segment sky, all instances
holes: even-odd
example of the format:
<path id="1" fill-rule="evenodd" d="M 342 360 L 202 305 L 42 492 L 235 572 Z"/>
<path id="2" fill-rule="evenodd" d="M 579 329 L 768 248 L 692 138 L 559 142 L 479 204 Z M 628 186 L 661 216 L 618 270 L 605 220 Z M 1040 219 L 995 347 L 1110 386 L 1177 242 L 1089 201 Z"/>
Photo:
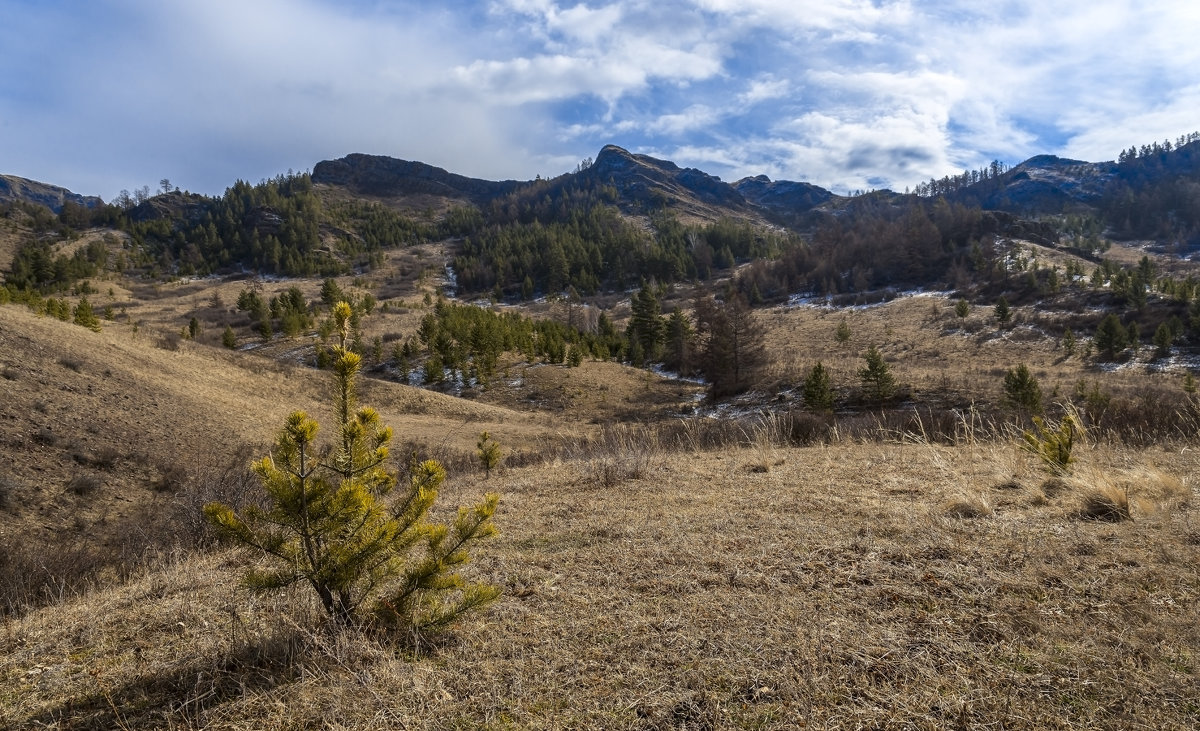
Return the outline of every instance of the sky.
<path id="1" fill-rule="evenodd" d="M 1039 153 L 1096 161 L 1115 159 L 1121 150 L 1200 130 L 1200 2 L 1107 0 L 651 0 L 424 2 L 397 0 L 0 0 L 0 171 L 111 199 L 122 189 L 157 188 L 164 177 L 182 189 L 216 196 L 239 179 L 254 182 L 356 152 L 418 160 L 471 177 L 524 180 L 567 173 L 609 143 L 733 180 L 752 175 L 809 182 L 839 192 L 906 187 L 999 160 L 1012 165 Z"/>

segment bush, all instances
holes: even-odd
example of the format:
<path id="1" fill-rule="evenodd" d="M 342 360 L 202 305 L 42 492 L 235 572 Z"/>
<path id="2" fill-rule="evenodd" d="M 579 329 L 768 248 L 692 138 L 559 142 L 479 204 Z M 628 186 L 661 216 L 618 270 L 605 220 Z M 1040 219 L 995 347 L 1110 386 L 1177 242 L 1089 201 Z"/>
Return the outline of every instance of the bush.
<path id="1" fill-rule="evenodd" d="M 1075 414 L 1067 414 L 1057 427 L 1050 426 L 1040 417 L 1033 417 L 1036 433 L 1028 431 L 1023 432 L 1024 445 L 1026 449 L 1040 458 L 1047 469 L 1053 474 L 1059 475 L 1068 473 L 1074 460 L 1072 452 L 1076 439 L 1084 433 Z"/>
<path id="2" fill-rule="evenodd" d="M 244 578 L 250 587 L 264 592 L 304 583 L 313 589 L 328 617 L 342 624 L 357 624 L 370 617 L 385 625 L 418 632 L 440 630 L 468 611 L 485 606 L 500 596 L 497 587 L 465 583 L 455 570 L 468 560 L 467 547 L 495 533 L 491 520 L 499 499 L 494 493 L 472 508 L 461 508 L 452 526 L 426 522 L 446 472 L 433 460 L 410 465 L 410 476 L 402 493 L 391 500 L 398 474 L 386 467 L 392 433 L 373 408 L 356 408 L 355 383 L 362 359 L 349 350 L 351 306 L 339 301 L 332 312 L 341 343 L 333 348 L 335 383 L 335 413 L 339 414 L 338 435 L 326 453 L 317 444 L 318 424 L 299 410 L 289 416 L 270 455 L 252 465 L 267 495 L 267 507 L 248 506 L 239 513 L 217 501 L 205 506 L 204 513 L 223 536 L 257 549 L 271 559 L 269 568 L 248 570 Z"/>
<path id="3" fill-rule="evenodd" d="M 95 492 L 101 487 L 101 481 L 98 477 L 88 474 L 80 474 L 71 478 L 67 485 L 67 489 L 73 493 L 80 496 L 85 496 Z"/>

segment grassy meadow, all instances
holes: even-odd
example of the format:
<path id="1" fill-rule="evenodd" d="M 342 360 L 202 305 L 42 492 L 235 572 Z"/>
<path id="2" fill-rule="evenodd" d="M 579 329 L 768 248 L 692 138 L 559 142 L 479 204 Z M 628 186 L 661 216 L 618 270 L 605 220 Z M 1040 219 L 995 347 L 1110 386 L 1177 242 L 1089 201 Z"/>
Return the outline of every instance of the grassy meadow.
<path id="1" fill-rule="evenodd" d="M 444 519 L 490 490 L 501 493 L 497 537 L 478 547 L 465 573 L 503 589 L 500 601 L 432 640 L 329 626 L 309 593 L 251 594 L 238 581 L 257 556 L 213 541 L 198 514 L 206 499 L 241 500 L 258 488 L 245 470 L 295 408 L 331 425 L 328 374 L 301 365 L 313 346 L 309 335 L 259 345 L 232 306 L 246 280 L 152 284 L 99 280 L 93 302 L 116 313 L 99 334 L 13 305 L 0 306 L 0 540 L 4 610 L 0 644 L 0 728 L 824 729 L 909 728 L 1189 729 L 1200 726 L 1200 594 L 1195 401 L 1183 389 L 1186 359 L 1152 362 L 1148 351 L 1119 368 L 1099 368 L 1063 350 L 1053 314 L 1020 305 L 1013 326 L 999 329 L 985 303 L 959 319 L 947 295 L 910 296 L 862 308 L 775 307 L 757 311 L 770 355 L 767 394 L 712 411 L 702 401 L 703 386 L 607 362 L 586 362 L 577 369 L 507 359 L 495 387 L 461 398 L 367 375 L 360 394 L 396 431 L 394 455 L 414 449 L 445 462 L 450 475 L 435 511 Z M 1100 425 L 1078 440 L 1070 473 L 1056 476 L 1022 446 L 1022 420 L 1001 408 L 1003 374 L 1022 362 L 1037 376 L 1053 421 L 1069 403 Z M 826 417 L 804 414 L 796 389 L 818 359 L 830 367 L 842 402 L 852 401 L 864 349 L 875 344 L 911 397 L 887 413 L 861 408 Z M 412 333 L 426 310 L 420 251 L 385 275 L 356 284 L 394 305 L 364 320 L 366 338 Z M 502 444 L 506 460 L 488 479 L 473 456 L 475 438 L 486 429 Z M 299 284 L 311 300 L 319 297 L 320 280 L 257 283 L 268 294 Z M 1104 423 L 1078 388 L 1109 395 Z M 225 323 L 239 327 L 239 350 L 219 345 Z M 177 337 L 192 316 L 204 325 L 195 341 Z M 852 335 L 840 344 L 834 332 L 844 320 Z"/>

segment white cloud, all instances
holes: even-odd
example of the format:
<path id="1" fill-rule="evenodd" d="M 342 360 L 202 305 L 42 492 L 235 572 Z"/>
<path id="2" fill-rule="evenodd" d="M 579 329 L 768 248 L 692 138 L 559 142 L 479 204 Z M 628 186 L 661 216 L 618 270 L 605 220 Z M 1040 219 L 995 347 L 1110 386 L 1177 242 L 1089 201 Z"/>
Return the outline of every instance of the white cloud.
<path id="1" fill-rule="evenodd" d="M 1087 159 L 1110 158 L 1123 148 L 1192 131 L 1197 127 L 1200 3 L 1093 0 L 916 3 L 905 0 L 735 0 L 498 0 L 487 6 L 423 4 L 412 0 L 347 4 L 324 0 L 214 0 L 200 4 L 116 0 L 104 5 L 23 4 L 0 26 L 0 157 L 9 172 L 108 195 L 168 176 L 183 186 L 216 193 L 237 177 L 254 179 L 355 151 L 419 159 L 465 174 L 497 178 L 529 177 L 595 152 L 606 142 L 663 155 L 726 177 L 763 172 L 843 189 L 870 187 L 884 179 L 899 187 L 1001 158 L 1011 163 L 1044 151 Z"/>

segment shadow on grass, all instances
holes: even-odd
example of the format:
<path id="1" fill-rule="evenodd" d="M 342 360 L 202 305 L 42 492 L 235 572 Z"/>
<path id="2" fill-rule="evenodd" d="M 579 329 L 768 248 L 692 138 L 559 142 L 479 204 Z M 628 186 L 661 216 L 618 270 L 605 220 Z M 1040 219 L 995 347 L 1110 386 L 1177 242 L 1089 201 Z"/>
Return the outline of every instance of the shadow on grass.
<path id="1" fill-rule="evenodd" d="M 151 728 L 199 728 L 207 725 L 206 713 L 229 700 L 287 683 L 299 676 L 308 643 L 303 636 L 293 633 L 242 646 L 237 651 L 174 666 L 161 672 L 137 675 L 121 685 L 109 686 L 98 679 L 92 683 L 92 692 L 79 694 L 54 707 L 18 721 L 20 728 L 118 729 Z"/>

